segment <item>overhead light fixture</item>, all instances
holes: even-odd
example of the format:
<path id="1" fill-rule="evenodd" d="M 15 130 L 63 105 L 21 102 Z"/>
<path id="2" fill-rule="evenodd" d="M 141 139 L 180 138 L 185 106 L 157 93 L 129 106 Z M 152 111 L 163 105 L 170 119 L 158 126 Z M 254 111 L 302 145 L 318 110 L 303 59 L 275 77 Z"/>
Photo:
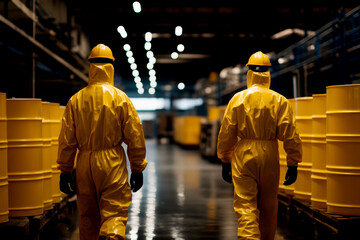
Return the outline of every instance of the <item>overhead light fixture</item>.
<path id="1" fill-rule="evenodd" d="M 124 27 L 123 26 L 119 26 L 117 29 L 117 30 L 121 36 L 122 38 L 126 38 L 127 37 L 127 33 Z"/>
<path id="2" fill-rule="evenodd" d="M 148 42 L 150 42 L 152 40 L 152 36 L 151 32 L 146 32 L 145 36 L 145 40 Z"/>
<path id="3" fill-rule="evenodd" d="M 155 93 L 155 89 L 153 88 L 149 88 L 148 93 L 149 91 L 149 94 L 153 95 Z"/>
<path id="4" fill-rule="evenodd" d="M 139 71 L 137 70 L 133 70 L 132 73 L 133 76 L 135 77 L 139 76 Z"/>
<path id="5" fill-rule="evenodd" d="M 293 29 L 286 29 L 275 34 L 271 36 L 271 39 L 279 39 L 287 37 L 293 34 L 295 34 L 301 36 L 305 36 L 305 31 L 301 29 L 295 28 Z M 313 31 L 307 31 L 307 34 L 309 35 L 313 35 L 316 33 Z"/>
<path id="6" fill-rule="evenodd" d="M 181 26 L 177 26 L 175 29 L 175 35 L 177 36 L 181 36 L 183 31 Z"/>
<path id="7" fill-rule="evenodd" d="M 131 48 L 129 44 L 125 44 L 123 47 L 125 51 L 129 51 Z"/>
<path id="8" fill-rule="evenodd" d="M 154 88 L 157 86 L 157 82 L 155 81 L 151 81 L 150 84 L 151 87 Z"/>
<path id="9" fill-rule="evenodd" d="M 137 68 L 137 64 L 136 63 L 132 63 L 130 66 L 130 67 L 132 70 L 136 70 Z"/>
<path id="10" fill-rule="evenodd" d="M 128 60 L 129 63 L 131 64 L 135 62 L 135 61 L 134 57 L 129 57 Z"/>
<path id="11" fill-rule="evenodd" d="M 179 52 L 183 52 L 185 47 L 184 46 L 183 44 L 178 44 L 177 49 Z"/>
<path id="12" fill-rule="evenodd" d="M 133 9 L 135 13 L 140 13 L 141 11 L 141 5 L 138 1 L 134 1 L 136 2 L 133 2 Z"/>
<path id="13" fill-rule="evenodd" d="M 126 56 L 129 58 L 133 56 L 133 52 L 130 50 L 126 52 Z"/>
<path id="14" fill-rule="evenodd" d="M 172 60 L 173 59 L 177 59 L 179 55 L 178 54 L 177 52 L 173 52 L 171 55 Z"/>
<path id="15" fill-rule="evenodd" d="M 182 82 L 180 82 L 177 87 L 178 87 L 179 90 L 183 90 L 185 88 L 185 84 Z"/>
<path id="16" fill-rule="evenodd" d="M 153 57 L 154 55 L 155 54 L 151 51 L 148 51 L 146 54 L 146 55 L 149 59 Z"/>
<path id="17" fill-rule="evenodd" d="M 138 90 L 138 94 L 140 94 L 140 95 L 144 93 L 144 89 L 142 88 L 138 88 L 137 92 Z"/>
<path id="18" fill-rule="evenodd" d="M 151 48 L 151 43 L 150 42 L 146 42 L 144 46 L 144 47 L 146 50 L 150 50 Z"/>

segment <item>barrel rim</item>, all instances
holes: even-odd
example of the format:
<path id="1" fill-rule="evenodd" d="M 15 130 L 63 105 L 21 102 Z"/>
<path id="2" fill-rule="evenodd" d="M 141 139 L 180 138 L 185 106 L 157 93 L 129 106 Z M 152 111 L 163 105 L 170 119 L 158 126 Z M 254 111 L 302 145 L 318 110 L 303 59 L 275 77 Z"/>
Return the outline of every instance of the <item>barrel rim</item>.
<path id="1" fill-rule="evenodd" d="M 328 88 L 326 89 L 333 88 L 346 87 L 359 86 L 360 88 L 360 84 L 345 84 L 341 85 L 333 85 L 325 87 Z"/>

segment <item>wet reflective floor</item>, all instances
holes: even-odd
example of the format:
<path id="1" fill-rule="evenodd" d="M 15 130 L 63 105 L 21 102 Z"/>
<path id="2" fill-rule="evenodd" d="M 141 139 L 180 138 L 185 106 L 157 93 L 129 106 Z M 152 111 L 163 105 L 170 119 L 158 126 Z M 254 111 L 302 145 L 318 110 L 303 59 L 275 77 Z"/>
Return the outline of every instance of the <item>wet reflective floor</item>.
<path id="1" fill-rule="evenodd" d="M 129 211 L 129 217 L 127 225 L 126 240 L 169 240 L 208 239 L 206 240 L 217 239 L 226 240 L 237 239 L 237 223 L 232 204 L 233 196 L 233 187 L 221 179 L 221 164 L 213 163 L 201 157 L 198 149 L 185 149 L 177 145 L 169 144 L 157 144 L 156 140 L 151 139 L 146 140 L 148 165 L 144 173 L 144 184 L 141 190 L 133 194 L 133 199 Z M 79 239 L 77 223 L 76 201 L 73 201 L 73 208 L 69 208 L 66 213 L 60 214 L 56 221 L 52 221 L 44 231 L 42 239 Z M 303 238 L 290 231 L 285 224 L 279 222 L 275 240 L 303 240 Z"/>

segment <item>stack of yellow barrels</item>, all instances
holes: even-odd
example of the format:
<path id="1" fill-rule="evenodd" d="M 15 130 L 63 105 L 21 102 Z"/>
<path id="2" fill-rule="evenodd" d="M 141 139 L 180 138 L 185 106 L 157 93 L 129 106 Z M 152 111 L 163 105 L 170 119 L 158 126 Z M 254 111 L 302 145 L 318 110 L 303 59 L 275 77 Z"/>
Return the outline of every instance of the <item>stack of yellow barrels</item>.
<path id="1" fill-rule="evenodd" d="M 291 195 L 293 194 L 295 184 L 292 184 L 287 186 L 283 185 L 283 181 L 284 182 L 287 169 L 287 163 L 286 156 L 287 156 L 283 146 L 283 142 L 282 141 L 278 141 L 279 151 L 279 157 L 280 173 L 279 186 L 279 190 Z M 296 112 L 296 108 L 295 99 L 293 98 L 289 100 L 294 115 Z"/>
<path id="2" fill-rule="evenodd" d="M 60 118 L 59 120 L 60 104 L 58 103 L 50 103 L 49 111 L 50 123 L 51 142 L 50 153 L 50 161 L 52 173 L 52 195 L 53 203 L 59 203 L 61 200 L 61 192 L 59 188 L 60 175 L 60 171 L 58 168 L 57 160 L 58 148 L 58 139 L 60 131 L 61 125 Z"/>
<path id="3" fill-rule="evenodd" d="M 313 94 L 313 101 L 312 130 L 313 137 L 312 146 L 312 160 L 311 183 L 311 190 L 312 194 L 311 199 L 311 205 L 317 208 L 326 209 L 326 181 L 327 177 L 326 166 L 326 94 Z"/>
<path id="4" fill-rule="evenodd" d="M 175 129 L 174 134 L 174 138 L 175 142 L 176 142 L 183 145 L 193 146 L 197 146 L 200 144 L 201 122 L 201 117 L 199 116 L 185 116 L 181 117 L 175 117 L 174 122 L 174 127 Z"/>
<path id="5" fill-rule="evenodd" d="M 327 98 L 326 147 L 327 190 L 327 211 L 331 213 L 345 215 L 353 215 L 360 216 L 360 193 L 359 189 L 360 183 L 360 102 L 360 84 L 354 84 L 350 85 L 336 85 L 327 87 Z"/>
<path id="6" fill-rule="evenodd" d="M 302 199 L 310 200 L 311 196 L 311 180 L 312 158 L 312 101 L 313 101 L 312 97 L 301 97 L 296 99 L 296 123 L 300 136 L 302 140 L 303 154 L 302 161 L 298 167 L 298 177 L 295 183 L 295 187 L 294 191 L 295 197 Z"/>
<path id="7" fill-rule="evenodd" d="M 51 126 L 50 119 L 50 111 L 51 103 L 47 102 L 42 102 L 42 118 L 43 116 L 42 122 L 43 144 L 43 160 L 44 186 L 43 190 L 44 198 L 44 210 L 47 210 L 52 208 L 53 199 L 52 198 L 52 176 L 51 161 L 50 163 L 51 157 L 51 132 L 50 130 Z"/>
<path id="8" fill-rule="evenodd" d="M 6 97 L 6 93 L 0 93 L 0 223 L 7 222 L 9 214 L 8 197 L 8 177 L 7 156 L 7 126 Z"/>
<path id="9" fill-rule="evenodd" d="M 39 215 L 43 213 L 44 204 L 43 189 L 43 174 L 42 151 L 43 147 L 42 132 L 42 106 L 41 99 L 13 99 L 7 99 L 7 120 L 8 154 L 8 170 L 9 192 L 9 217 L 30 216 Z"/>

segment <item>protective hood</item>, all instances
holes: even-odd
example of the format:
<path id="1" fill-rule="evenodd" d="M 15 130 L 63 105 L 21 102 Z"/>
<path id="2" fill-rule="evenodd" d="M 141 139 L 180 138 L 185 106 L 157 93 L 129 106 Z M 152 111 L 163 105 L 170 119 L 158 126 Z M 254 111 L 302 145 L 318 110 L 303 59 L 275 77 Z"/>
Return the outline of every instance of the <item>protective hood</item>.
<path id="1" fill-rule="evenodd" d="M 110 85 L 114 86 L 114 68 L 112 64 L 108 63 L 90 63 L 89 70 L 89 79 L 88 84 L 105 83 L 112 84 Z"/>
<path id="2" fill-rule="evenodd" d="M 251 70 L 248 70 L 247 77 L 247 88 L 249 88 L 254 85 L 260 85 L 266 88 L 270 88 L 271 79 L 270 70 L 269 70 L 265 72 L 255 72 Z"/>

